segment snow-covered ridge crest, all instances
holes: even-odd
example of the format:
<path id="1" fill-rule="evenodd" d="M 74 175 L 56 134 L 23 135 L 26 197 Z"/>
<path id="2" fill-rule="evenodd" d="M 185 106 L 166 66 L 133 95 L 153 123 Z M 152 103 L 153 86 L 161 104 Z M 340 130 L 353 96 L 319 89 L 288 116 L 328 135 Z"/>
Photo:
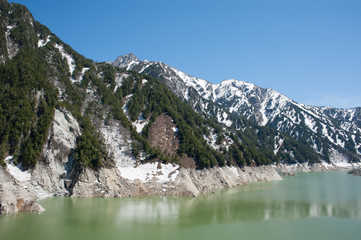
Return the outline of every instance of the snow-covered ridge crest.
<path id="1" fill-rule="evenodd" d="M 164 63 L 145 60 L 141 61 L 132 54 L 119 57 L 113 64 L 113 65 L 151 75 L 156 77 L 163 81 L 174 93 L 186 100 L 200 103 L 203 113 L 207 114 L 207 105 L 204 101 L 208 101 L 216 103 L 223 107 L 223 111 L 244 117 L 255 122 L 261 126 L 270 126 L 293 137 L 297 140 L 300 137 L 306 135 L 307 141 L 316 152 L 320 152 L 323 148 L 323 144 L 320 143 L 320 139 L 343 148 L 353 148 L 354 153 L 361 158 L 361 140 L 359 136 L 361 135 L 361 108 L 347 109 L 340 109 L 328 107 L 318 107 L 307 105 L 294 101 L 288 97 L 272 89 L 263 88 L 251 83 L 246 82 L 233 79 L 223 81 L 217 84 L 213 84 L 205 80 L 191 76 Z M 217 112 L 214 117 L 218 118 L 218 121 L 228 126 L 232 124 L 229 117 L 224 118 L 225 114 Z M 194 89 L 200 99 L 194 100 Z"/>
<path id="2" fill-rule="evenodd" d="M 131 70 L 135 65 L 140 63 L 140 61 L 135 55 L 130 53 L 130 54 L 125 55 L 117 58 L 117 59 L 111 64 L 116 65 L 121 68 L 126 68 L 127 70 Z"/>

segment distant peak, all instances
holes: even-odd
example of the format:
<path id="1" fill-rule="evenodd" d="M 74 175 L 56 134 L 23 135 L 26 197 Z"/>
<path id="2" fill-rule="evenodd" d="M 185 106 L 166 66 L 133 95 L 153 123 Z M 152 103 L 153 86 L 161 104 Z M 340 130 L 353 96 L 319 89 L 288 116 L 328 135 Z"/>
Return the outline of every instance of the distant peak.
<path id="1" fill-rule="evenodd" d="M 223 80 L 219 85 L 225 86 L 229 86 L 230 85 L 238 87 L 243 86 L 254 87 L 258 87 L 258 88 L 260 87 L 256 85 L 252 83 L 251 83 L 241 80 L 231 79 L 227 79 L 229 80 Z"/>
<path id="2" fill-rule="evenodd" d="M 228 80 L 223 80 L 221 83 L 225 84 L 229 84 L 234 82 L 238 82 L 238 80 L 232 79 L 226 79 Z"/>
<path id="3" fill-rule="evenodd" d="M 242 85 L 247 84 L 251 84 L 240 80 L 232 79 L 227 79 L 229 80 L 224 80 L 219 84 L 222 85 L 240 85 L 240 84 Z"/>
<path id="4" fill-rule="evenodd" d="M 119 56 L 113 63 L 114 66 L 117 66 L 123 68 L 127 68 L 128 71 L 131 65 L 139 63 L 140 61 L 134 54 L 130 53 L 128 54 L 121 56 Z"/>
<path id="5" fill-rule="evenodd" d="M 116 59 L 122 59 L 130 61 L 141 61 L 132 53 L 128 53 L 128 54 L 121 56 L 120 56 Z"/>

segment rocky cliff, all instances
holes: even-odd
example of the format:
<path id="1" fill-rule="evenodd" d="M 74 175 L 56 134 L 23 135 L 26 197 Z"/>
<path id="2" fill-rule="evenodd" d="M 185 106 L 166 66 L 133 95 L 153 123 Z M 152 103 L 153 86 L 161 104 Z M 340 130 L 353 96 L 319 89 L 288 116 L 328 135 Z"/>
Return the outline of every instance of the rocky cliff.
<path id="1" fill-rule="evenodd" d="M 95 170 L 86 167 L 76 172 L 74 166 L 73 153 L 79 133 L 79 124 L 69 111 L 57 109 L 54 115 L 54 119 L 49 130 L 48 138 L 39 161 L 33 169 L 24 171 L 13 163 L 11 157 L 6 158 L 6 168 L 0 168 L 0 212 L 6 214 L 24 211 L 41 212 L 45 210 L 35 201 L 40 198 L 55 196 L 88 197 L 122 197 L 148 195 L 177 195 L 196 196 L 202 193 L 210 193 L 216 188 L 233 187 L 239 185 L 257 181 L 268 181 L 281 180 L 280 176 L 272 166 L 248 167 L 243 168 L 235 167 L 216 167 L 209 169 L 197 170 L 193 168 L 183 168 L 176 165 L 167 166 L 166 164 L 157 163 L 151 164 L 146 169 L 141 166 L 124 167 L 120 166 Z M 171 126 L 172 122 L 164 116 L 160 119 Z M 136 175 L 140 169 L 144 174 Z M 173 171 L 168 171 L 169 166 Z M 164 125 L 159 129 L 164 129 Z"/>

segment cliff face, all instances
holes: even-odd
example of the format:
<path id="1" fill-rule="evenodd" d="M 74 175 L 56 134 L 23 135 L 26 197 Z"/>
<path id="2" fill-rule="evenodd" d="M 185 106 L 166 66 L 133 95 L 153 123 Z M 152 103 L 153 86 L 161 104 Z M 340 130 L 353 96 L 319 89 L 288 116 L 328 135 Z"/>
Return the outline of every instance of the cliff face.
<path id="1" fill-rule="evenodd" d="M 55 109 L 45 142 L 38 160 L 34 167 L 26 170 L 14 161 L 14 157 L 10 156 L 5 158 L 5 167 L 0 167 L 0 213 L 6 214 L 24 211 L 41 212 L 45 210 L 35 201 L 40 198 L 55 196 L 88 197 L 121 197 L 151 195 L 178 195 L 196 196 L 201 193 L 209 193 L 215 188 L 231 187 L 256 181 L 269 181 L 282 179 L 272 167 L 241 168 L 237 167 L 215 167 L 210 169 L 196 170 L 194 160 L 193 164 L 185 164 L 186 168 L 182 168 L 178 165 L 169 163 L 165 164 L 156 161 L 144 163 L 131 156 L 131 140 L 130 131 L 121 126 L 119 121 L 109 119 L 106 125 L 101 121 L 97 120 L 95 122 L 109 152 L 114 157 L 114 164 L 97 169 L 82 167 L 75 162 L 75 152 L 77 145 L 77 140 L 82 133 L 79 122 L 70 111 L 61 107 Z M 179 141 L 178 130 L 173 120 L 168 114 L 160 114 L 154 121 L 149 130 L 149 138 L 150 145 L 159 149 L 167 156 L 174 156 L 179 148 Z M 184 156 L 181 161 L 190 162 L 189 157 Z"/>
<path id="2" fill-rule="evenodd" d="M 4 214 L 24 211 L 41 212 L 45 210 L 36 203 L 36 199 L 53 196 L 90 197 L 121 197 L 151 195 L 179 195 L 196 196 L 202 193 L 209 193 L 216 188 L 232 187 L 250 182 L 280 180 L 281 178 L 272 166 L 250 167 L 242 168 L 236 167 L 216 167 L 209 169 L 198 170 L 190 168 L 181 168 L 177 167 L 175 171 L 169 173 L 165 171 L 166 165 L 157 163 L 156 171 L 152 177 L 145 180 L 138 178 L 129 179 L 123 177 L 123 168 L 113 167 L 96 170 L 85 168 L 78 171 L 74 166 L 73 154 L 79 132 L 79 125 L 75 118 L 65 110 L 61 109 L 55 111 L 54 118 L 49 131 L 48 137 L 39 161 L 33 169 L 25 171 L 13 164 L 11 157 L 6 158 L 6 167 L 0 169 L 0 212 Z M 169 127 L 174 127 L 170 118 L 163 116 L 157 121 L 165 121 Z M 156 132 L 164 128 L 163 124 L 157 131 L 157 123 L 152 130 Z M 172 176 L 162 176 L 167 173 Z M 134 170 L 138 169 L 134 166 Z"/>
<path id="3" fill-rule="evenodd" d="M 35 209 L 26 207 L 27 205 L 31 206 L 36 199 L 55 195 L 59 195 L 63 196 L 68 195 L 70 183 L 72 178 L 71 173 L 73 162 L 71 156 L 75 146 L 76 137 L 79 135 L 79 126 L 76 120 L 72 117 L 70 113 L 63 110 L 55 110 L 54 119 L 51 125 L 48 136 L 39 160 L 34 168 L 24 171 L 19 164 L 17 167 L 13 162 L 13 157 L 8 157 L 5 159 L 6 167 L 0 169 L 1 183 L 3 190 L 0 195 L 0 202 L 2 205 L 0 211 L 2 213 L 11 213 L 19 211 L 42 211 L 43 209 L 39 208 Z M 18 202 L 23 203 L 19 205 Z"/>

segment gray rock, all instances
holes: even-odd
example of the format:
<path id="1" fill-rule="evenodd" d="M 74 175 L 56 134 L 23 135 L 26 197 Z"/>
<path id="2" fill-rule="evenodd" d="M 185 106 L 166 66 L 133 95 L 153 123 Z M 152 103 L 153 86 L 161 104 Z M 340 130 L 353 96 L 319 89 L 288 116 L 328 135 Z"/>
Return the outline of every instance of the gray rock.
<path id="1" fill-rule="evenodd" d="M 356 176 L 361 176 L 361 169 L 353 169 L 348 172 L 348 173 L 353 175 Z"/>

